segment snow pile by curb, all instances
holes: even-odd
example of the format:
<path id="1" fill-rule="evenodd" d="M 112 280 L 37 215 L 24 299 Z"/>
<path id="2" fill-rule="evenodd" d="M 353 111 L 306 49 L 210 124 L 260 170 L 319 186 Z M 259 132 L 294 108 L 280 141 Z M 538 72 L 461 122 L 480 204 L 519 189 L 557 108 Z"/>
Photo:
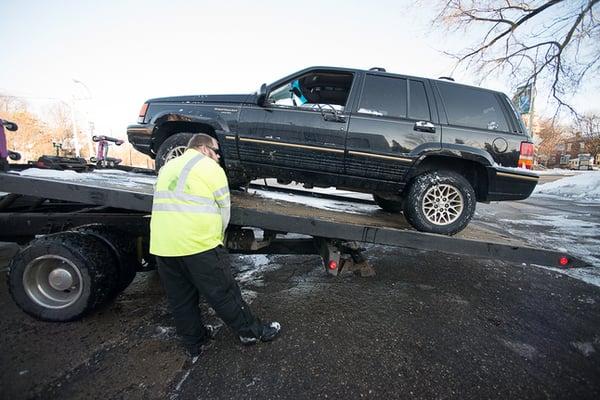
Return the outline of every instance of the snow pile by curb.
<path id="1" fill-rule="evenodd" d="M 587 173 L 560 179 L 556 181 L 537 186 L 533 193 L 534 195 L 553 196 L 585 202 L 596 202 L 600 201 L 600 171 L 595 171 Z"/>
<path id="2" fill-rule="evenodd" d="M 542 175 L 549 175 L 554 176 L 558 175 L 565 176 L 570 176 L 582 174 L 593 173 L 596 171 L 584 170 L 574 170 L 564 169 L 554 168 L 556 169 L 538 170 L 534 170 L 533 172 L 541 176 Z"/>

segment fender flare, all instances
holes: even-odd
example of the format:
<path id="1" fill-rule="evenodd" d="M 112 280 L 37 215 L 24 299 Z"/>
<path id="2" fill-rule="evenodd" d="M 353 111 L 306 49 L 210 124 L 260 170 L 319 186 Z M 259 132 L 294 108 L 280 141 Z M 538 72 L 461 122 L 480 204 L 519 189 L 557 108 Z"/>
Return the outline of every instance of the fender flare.
<path id="1" fill-rule="evenodd" d="M 225 131 L 229 131 L 229 128 L 225 122 L 220 117 L 217 113 L 207 113 L 201 116 L 193 115 L 185 115 L 180 113 L 169 111 L 164 111 L 153 116 L 151 123 L 153 123 L 155 132 L 165 123 L 170 122 L 182 122 L 199 123 L 211 126 L 214 131 L 220 130 Z"/>
<path id="2" fill-rule="evenodd" d="M 492 166 L 496 163 L 487 151 L 460 144 L 444 144 L 442 148 L 436 151 L 428 151 L 421 154 L 420 155 L 413 165 L 413 169 L 418 169 L 421 164 L 430 157 L 446 157 L 449 159 L 455 159 L 474 162 L 479 164 L 485 168 Z"/>

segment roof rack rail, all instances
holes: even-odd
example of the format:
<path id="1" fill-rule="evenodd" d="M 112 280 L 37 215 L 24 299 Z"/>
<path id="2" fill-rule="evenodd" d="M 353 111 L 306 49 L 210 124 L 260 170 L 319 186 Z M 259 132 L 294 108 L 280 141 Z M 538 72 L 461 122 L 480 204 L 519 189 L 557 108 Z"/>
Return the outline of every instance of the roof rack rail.
<path id="1" fill-rule="evenodd" d="M 437 79 L 444 80 L 454 81 L 453 82 L 456 80 L 454 78 L 445 76 L 442 76 Z"/>
<path id="2" fill-rule="evenodd" d="M 373 67 L 369 69 L 369 71 L 386 72 L 386 69 L 382 67 Z"/>

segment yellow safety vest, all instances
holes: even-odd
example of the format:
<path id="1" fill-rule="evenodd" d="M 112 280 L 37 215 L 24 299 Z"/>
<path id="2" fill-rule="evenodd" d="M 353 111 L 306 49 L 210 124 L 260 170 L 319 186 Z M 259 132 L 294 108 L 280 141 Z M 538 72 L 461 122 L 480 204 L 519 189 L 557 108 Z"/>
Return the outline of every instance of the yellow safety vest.
<path id="1" fill-rule="evenodd" d="M 194 149 L 188 149 L 182 156 L 169 161 L 160 170 L 155 188 L 150 228 L 150 254 L 167 257 L 190 255 L 209 250 L 223 244 L 224 221 L 228 224 L 230 201 L 229 190 L 226 175 L 218 163 Z"/>

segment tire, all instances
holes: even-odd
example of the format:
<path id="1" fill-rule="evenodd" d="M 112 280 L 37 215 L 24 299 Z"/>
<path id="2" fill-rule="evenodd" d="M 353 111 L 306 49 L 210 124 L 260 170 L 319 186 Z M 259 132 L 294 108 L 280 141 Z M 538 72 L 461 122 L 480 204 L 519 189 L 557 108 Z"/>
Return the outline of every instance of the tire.
<path id="1" fill-rule="evenodd" d="M 125 233 L 113 228 L 100 224 L 92 224 L 78 227 L 74 231 L 85 233 L 96 237 L 104 242 L 112 251 L 118 262 L 118 278 L 113 295 L 115 297 L 129 286 L 135 277 L 137 270 L 141 268 L 137 255 L 135 238 L 130 236 Z"/>
<path id="2" fill-rule="evenodd" d="M 378 194 L 373 194 L 373 198 L 375 202 L 379 207 L 385 211 L 392 213 L 399 213 L 403 211 L 403 202 L 400 200 L 394 200 L 386 199 L 377 195 Z"/>
<path id="3" fill-rule="evenodd" d="M 79 319 L 107 302 L 114 293 L 118 278 L 117 259 L 106 244 L 94 236 L 76 232 L 63 232 L 35 239 L 14 257 L 10 263 L 7 278 L 9 291 L 16 304 L 26 313 L 38 319 L 48 321 L 71 321 Z M 52 284 L 51 275 L 55 276 Z"/>
<path id="4" fill-rule="evenodd" d="M 155 163 L 155 169 L 157 173 L 166 162 L 173 158 L 180 156 L 185 150 L 189 141 L 192 137 L 194 133 L 178 133 L 169 137 L 160 145 L 158 150 L 156 154 Z"/>
<path id="5" fill-rule="evenodd" d="M 453 235 L 464 229 L 473 217 L 476 206 L 476 194 L 469 182 L 461 175 L 455 172 L 442 170 L 429 172 L 419 175 L 411 181 L 405 200 L 404 209 L 404 215 L 411 226 L 420 231 L 448 235 Z M 443 212 L 437 212 L 439 208 Z M 439 202 L 433 201 L 439 199 Z"/>
<path id="6" fill-rule="evenodd" d="M 164 141 L 159 148 L 155 160 L 155 170 L 157 173 L 168 160 L 172 159 L 174 155 L 180 151 L 184 151 L 189 141 L 194 134 L 192 133 L 178 133 L 171 136 Z M 247 185 L 251 181 L 242 173 L 236 174 L 232 174 L 226 171 L 230 188 L 241 188 Z"/>

